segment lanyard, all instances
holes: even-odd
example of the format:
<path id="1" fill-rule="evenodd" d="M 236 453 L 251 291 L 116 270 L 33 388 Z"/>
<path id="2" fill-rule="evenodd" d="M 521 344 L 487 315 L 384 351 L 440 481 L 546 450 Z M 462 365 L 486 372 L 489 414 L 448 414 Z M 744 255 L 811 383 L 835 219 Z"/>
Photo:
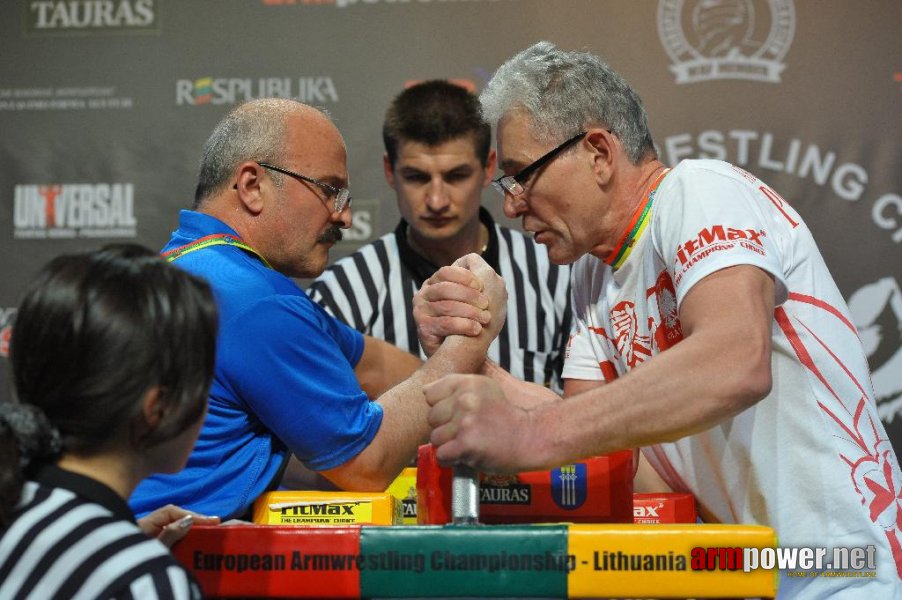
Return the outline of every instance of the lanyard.
<path id="1" fill-rule="evenodd" d="M 666 168 L 656 179 L 643 202 L 637 210 L 627 228 L 627 232 L 605 261 L 609 265 L 616 270 L 625 263 L 635 244 L 645 230 L 650 220 L 652 204 L 658 187 L 663 179 L 670 169 Z"/>
<path id="2" fill-rule="evenodd" d="M 255 256 L 261 260 L 265 266 L 271 269 L 273 268 L 263 256 L 253 248 L 236 236 L 229 234 L 214 234 L 199 239 L 186 245 L 167 251 L 161 255 L 169 262 L 172 262 L 183 256 L 192 252 L 213 246 L 224 245 L 235 246 Z"/>

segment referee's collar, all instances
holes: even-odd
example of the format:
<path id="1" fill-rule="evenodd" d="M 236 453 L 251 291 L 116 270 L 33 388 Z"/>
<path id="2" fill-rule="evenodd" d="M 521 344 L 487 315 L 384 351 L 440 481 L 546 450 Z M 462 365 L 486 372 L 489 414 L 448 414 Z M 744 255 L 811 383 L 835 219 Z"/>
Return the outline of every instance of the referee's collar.
<path id="1" fill-rule="evenodd" d="M 107 509 L 118 519 L 136 523 L 135 518 L 127 503 L 112 489 L 96 480 L 74 472 L 62 469 L 55 465 L 47 464 L 39 467 L 37 471 L 30 479 L 44 485 L 66 489 L 85 499 L 102 506 Z"/>
<path id="2" fill-rule="evenodd" d="M 419 287 L 438 270 L 438 267 L 414 251 L 407 242 L 407 231 L 410 225 L 402 218 L 394 232 L 398 246 L 400 259 L 405 268 L 409 271 Z M 480 205 L 479 214 L 479 221 L 487 227 L 489 238 L 486 250 L 482 255 L 484 259 L 496 272 L 500 272 L 499 265 L 499 245 L 494 221 L 488 210 Z"/>

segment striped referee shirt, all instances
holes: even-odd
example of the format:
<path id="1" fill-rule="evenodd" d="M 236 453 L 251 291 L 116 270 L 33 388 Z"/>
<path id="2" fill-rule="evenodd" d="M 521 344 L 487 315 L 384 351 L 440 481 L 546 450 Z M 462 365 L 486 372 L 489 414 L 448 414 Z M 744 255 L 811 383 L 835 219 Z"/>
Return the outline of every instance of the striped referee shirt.
<path id="1" fill-rule="evenodd" d="M 146 536 L 137 525 L 125 501 L 109 488 L 95 480 L 52 466 L 45 466 L 32 480 L 26 482 L 9 526 L 0 536 L 0 598 L 69 599 L 200 599 L 201 594 L 196 582 L 159 541 Z"/>
<path id="2" fill-rule="evenodd" d="M 551 386 L 555 391 L 561 392 L 561 371 L 571 318 L 569 302 L 569 267 L 549 263 L 546 247 L 537 244 L 522 233 L 496 224 L 487 210 L 480 208 L 480 219 L 489 230 L 489 242 L 483 257 L 504 279 L 508 288 L 507 318 L 502 330 L 488 350 L 488 357 L 519 379 Z M 335 263 L 310 285 L 307 293 L 333 315 L 361 332 L 387 341 L 402 349 L 425 358 L 418 339 L 412 312 L 412 298 L 424 281 L 438 269 L 411 249 L 407 242 L 407 223 L 402 220 L 396 229 Z"/>

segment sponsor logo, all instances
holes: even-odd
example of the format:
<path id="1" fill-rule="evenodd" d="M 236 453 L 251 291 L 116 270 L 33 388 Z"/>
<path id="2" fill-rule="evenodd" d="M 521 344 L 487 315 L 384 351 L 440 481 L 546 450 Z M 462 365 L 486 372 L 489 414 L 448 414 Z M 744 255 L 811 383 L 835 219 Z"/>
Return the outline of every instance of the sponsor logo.
<path id="1" fill-rule="evenodd" d="M 762 230 L 744 229 L 737 229 L 720 225 L 714 225 L 707 228 L 703 228 L 695 237 L 680 244 L 677 248 L 675 263 L 679 263 L 675 277 L 675 281 L 678 285 L 685 274 L 697 263 L 717 252 L 733 250 L 738 247 L 762 255 L 766 255 L 763 244 L 760 238 L 766 236 L 766 232 Z"/>
<path id="2" fill-rule="evenodd" d="M 876 546 L 870 545 L 863 547 L 835 547 L 831 549 L 820 547 L 780 547 L 776 548 L 736 547 L 693 547 L 690 553 L 691 559 L 690 566 L 692 570 L 720 571 L 743 571 L 747 573 L 759 569 L 788 571 L 787 576 L 794 577 L 876 577 Z"/>
<path id="3" fill-rule="evenodd" d="M 426 4 L 456 2 L 465 2 L 469 3 L 478 2 L 495 2 L 499 0 L 260 0 L 264 6 L 292 6 L 296 5 L 307 6 L 316 6 L 327 5 L 334 6 L 338 8 L 345 8 L 350 6 L 361 5 L 388 4 Z"/>
<path id="4" fill-rule="evenodd" d="M 728 131 L 706 130 L 694 135 L 687 133 L 676 134 L 665 138 L 662 155 L 673 166 L 685 157 L 708 158 L 726 161 L 756 171 L 762 170 L 792 174 L 802 179 L 811 179 L 817 186 L 828 187 L 841 199 L 851 202 L 858 202 L 864 196 L 871 178 L 869 173 L 863 166 L 850 162 L 843 162 L 836 152 L 822 149 L 814 144 L 804 144 L 800 139 L 778 140 L 772 133 L 737 129 Z M 877 227 L 888 233 L 893 242 L 902 243 L 902 193 L 885 191 L 870 204 L 870 216 Z"/>
<path id="5" fill-rule="evenodd" d="M 279 513 L 284 516 L 315 515 L 324 515 L 341 516 L 345 515 L 354 516 L 354 508 L 361 503 L 356 503 L 338 504 L 318 504 L 289 506 L 280 508 Z"/>
<path id="6" fill-rule="evenodd" d="M 119 96 L 115 87 L 111 86 L 81 86 L 83 87 L 9 88 L 0 88 L 0 111 L 14 111 L 75 110 L 122 109 L 129 109 L 133 107 L 134 101 L 132 97 Z"/>
<path id="7" fill-rule="evenodd" d="M 633 516 L 637 518 L 660 518 L 659 512 L 663 507 L 663 503 L 660 503 L 655 506 L 635 506 L 633 512 Z"/>
<path id="8" fill-rule="evenodd" d="M 274 519 L 269 524 L 345 524 L 368 521 L 372 519 L 372 509 L 370 501 L 349 501 L 347 502 L 310 502 L 288 503 L 284 505 L 270 505 L 271 515 Z"/>
<path id="9" fill-rule="evenodd" d="M 480 488 L 480 504 L 505 504 L 528 505 L 531 503 L 531 486 L 526 484 L 515 484 L 497 487 L 493 485 L 489 485 L 483 484 Z"/>
<path id="10" fill-rule="evenodd" d="M 64 33 L 109 32 L 159 32 L 159 23 L 156 15 L 156 11 L 160 0 L 25 0 L 25 33 L 29 35 L 50 35 Z"/>
<path id="11" fill-rule="evenodd" d="M 417 502 L 415 498 L 406 498 L 402 500 L 402 514 L 404 518 L 409 518 L 416 519 L 417 515 Z"/>
<path id="12" fill-rule="evenodd" d="M 676 76 L 676 83 L 681 84 L 720 79 L 739 79 L 777 83 L 786 65 L 782 62 L 792 42 L 795 25 L 795 12 L 792 0 L 659 0 L 657 19 L 660 40 L 672 62 L 671 70 Z"/>
<path id="13" fill-rule="evenodd" d="M 571 465 L 566 465 L 551 471 L 551 494 L 554 501 L 559 507 L 568 510 L 574 510 L 583 505 L 587 496 L 587 468 L 584 462 Z"/>
<path id="14" fill-rule="evenodd" d="M 766 235 L 765 230 L 737 229 L 720 225 L 715 225 L 700 230 L 697 236 L 680 244 L 677 249 L 676 259 L 685 267 L 695 254 L 706 249 L 728 249 L 732 248 L 737 240 L 745 247 L 751 247 L 755 252 L 763 253 L 763 244 L 760 238 Z"/>
<path id="15" fill-rule="evenodd" d="M 91 184 L 60 184 L 16 185 L 14 191 L 14 238 L 21 239 L 102 238 L 136 238 L 136 219 L 134 213 L 134 185 L 130 183 L 95 183 Z"/>
<path id="16" fill-rule="evenodd" d="M 17 311 L 17 307 L 7 307 L 5 308 L 0 308 L 0 356 L 5 358 L 9 356 L 9 348 L 12 332 L 12 328 L 15 317 Z"/>
<path id="17" fill-rule="evenodd" d="M 180 79 L 176 81 L 176 105 L 233 105 L 260 98 L 288 98 L 311 104 L 320 104 L 339 101 L 338 93 L 331 76 L 275 77 L 243 78 L 217 78 L 206 76 L 194 80 Z"/>
<path id="18" fill-rule="evenodd" d="M 660 513 L 664 506 L 664 502 L 660 502 L 655 505 L 634 506 L 633 511 L 634 523 L 640 523 L 655 524 L 660 522 L 661 517 Z"/>

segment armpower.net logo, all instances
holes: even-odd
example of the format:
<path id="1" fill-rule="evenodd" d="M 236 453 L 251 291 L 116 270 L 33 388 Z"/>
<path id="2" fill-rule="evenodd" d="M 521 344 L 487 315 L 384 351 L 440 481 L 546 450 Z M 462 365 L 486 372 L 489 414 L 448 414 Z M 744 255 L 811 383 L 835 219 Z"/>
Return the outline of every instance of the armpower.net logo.
<path id="1" fill-rule="evenodd" d="M 779 569 L 791 577 L 876 577 L 876 546 L 871 545 L 863 547 L 839 547 L 829 550 L 825 548 L 805 547 L 796 548 L 696 547 L 690 551 L 690 569 L 697 571 L 742 571 L 747 573 L 756 570 L 770 570 Z"/>

